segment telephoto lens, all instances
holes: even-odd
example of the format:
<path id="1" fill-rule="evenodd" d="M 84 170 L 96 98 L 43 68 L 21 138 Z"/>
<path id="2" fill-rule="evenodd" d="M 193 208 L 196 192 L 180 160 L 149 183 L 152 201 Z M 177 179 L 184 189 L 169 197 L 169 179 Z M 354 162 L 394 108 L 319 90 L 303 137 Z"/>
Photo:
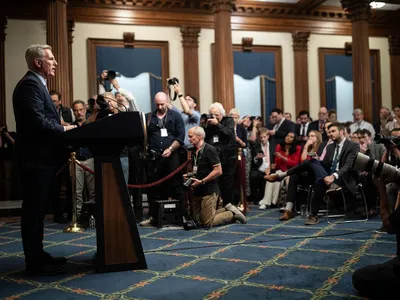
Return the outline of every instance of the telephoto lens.
<path id="1" fill-rule="evenodd" d="M 375 177 L 385 181 L 392 182 L 400 182 L 400 170 L 393 166 L 373 159 L 366 155 L 362 153 L 358 153 L 354 161 L 353 165 L 353 169 L 362 172 L 367 172 L 373 174 Z"/>

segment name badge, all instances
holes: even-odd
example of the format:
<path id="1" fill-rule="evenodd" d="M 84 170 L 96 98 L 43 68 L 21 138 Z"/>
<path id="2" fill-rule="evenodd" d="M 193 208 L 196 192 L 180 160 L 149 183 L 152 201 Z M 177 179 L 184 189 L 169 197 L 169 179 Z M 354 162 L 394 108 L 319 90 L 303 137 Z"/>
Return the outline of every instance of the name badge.
<path id="1" fill-rule="evenodd" d="M 168 133 L 166 128 L 161 128 L 161 137 L 168 137 Z"/>
<path id="2" fill-rule="evenodd" d="M 213 143 L 218 143 L 219 142 L 219 138 L 217 135 L 213 137 Z"/>
<path id="3" fill-rule="evenodd" d="M 196 166 L 194 166 L 193 169 L 193 173 L 196 174 L 197 174 L 198 167 Z"/>

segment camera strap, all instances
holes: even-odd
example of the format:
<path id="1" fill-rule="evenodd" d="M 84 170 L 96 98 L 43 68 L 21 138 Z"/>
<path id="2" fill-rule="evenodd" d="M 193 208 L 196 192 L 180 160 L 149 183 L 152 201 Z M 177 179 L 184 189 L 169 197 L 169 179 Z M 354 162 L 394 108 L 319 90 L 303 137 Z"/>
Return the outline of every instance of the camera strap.
<path id="1" fill-rule="evenodd" d="M 171 101 L 175 101 L 177 98 L 178 94 L 174 91 L 172 92 L 171 89 L 171 85 L 169 85 L 168 88 L 168 94 Z M 172 98 L 171 96 L 173 92 L 174 93 L 174 97 Z"/>
<path id="2" fill-rule="evenodd" d="M 204 141 L 204 143 L 196 156 L 196 154 L 193 155 L 193 166 L 195 167 L 192 167 L 196 170 L 195 173 L 197 173 L 198 167 L 198 162 L 199 162 L 204 151 L 204 149 L 206 144 Z"/>

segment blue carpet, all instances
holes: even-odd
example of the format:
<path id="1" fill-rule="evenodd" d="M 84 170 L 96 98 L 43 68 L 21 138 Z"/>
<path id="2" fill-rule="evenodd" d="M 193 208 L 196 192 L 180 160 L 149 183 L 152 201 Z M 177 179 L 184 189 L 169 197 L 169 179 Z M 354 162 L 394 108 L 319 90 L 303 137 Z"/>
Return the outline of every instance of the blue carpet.
<path id="1" fill-rule="evenodd" d="M 394 235 L 378 234 L 372 230 L 380 227 L 380 217 L 364 223 L 328 224 L 323 220 L 316 226 L 304 226 L 304 220 L 298 217 L 287 222 L 279 222 L 280 213 L 276 210 L 259 211 L 255 206 L 248 214 L 248 225 L 232 224 L 206 230 L 158 230 L 154 228 L 139 228 L 148 266 L 146 270 L 96 274 L 89 262 L 96 250 L 95 234 L 93 230 L 78 234 L 66 234 L 62 232 L 64 226 L 46 222 L 44 248 L 53 255 L 68 256 L 67 274 L 51 277 L 28 277 L 24 270 L 24 260 L 18 223 L 7 223 L 0 228 L 0 299 L 187 299 L 291 299 L 360 299 L 351 285 L 351 275 L 357 268 L 370 264 L 381 263 L 393 257 L 396 247 Z"/>

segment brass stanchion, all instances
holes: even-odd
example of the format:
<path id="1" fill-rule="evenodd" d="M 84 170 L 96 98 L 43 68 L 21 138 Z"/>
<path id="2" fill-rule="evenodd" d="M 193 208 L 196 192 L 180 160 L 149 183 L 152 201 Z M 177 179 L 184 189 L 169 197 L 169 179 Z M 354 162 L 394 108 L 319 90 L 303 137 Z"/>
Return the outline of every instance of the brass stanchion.
<path id="1" fill-rule="evenodd" d="M 76 153 L 72 151 L 69 161 L 70 174 L 71 178 L 72 188 L 72 203 L 73 207 L 72 218 L 72 222 L 64 230 L 65 233 L 79 233 L 84 231 L 84 229 L 80 227 L 78 223 L 77 222 L 77 213 L 76 192 Z"/>

